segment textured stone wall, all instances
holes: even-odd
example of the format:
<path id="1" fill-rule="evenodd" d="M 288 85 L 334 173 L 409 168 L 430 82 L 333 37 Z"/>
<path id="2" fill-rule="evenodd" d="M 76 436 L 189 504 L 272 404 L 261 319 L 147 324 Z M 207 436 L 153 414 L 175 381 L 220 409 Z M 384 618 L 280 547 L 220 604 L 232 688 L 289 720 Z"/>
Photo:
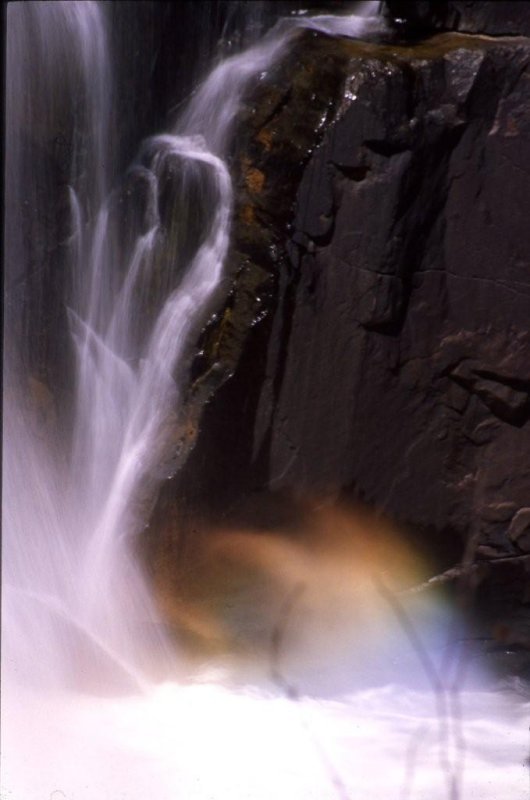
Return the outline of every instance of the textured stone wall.
<path id="1" fill-rule="evenodd" d="M 492 35 L 530 35 L 530 10 L 528 2 L 508 0 L 445 0 L 418 0 L 389 0 L 384 4 L 390 18 L 396 20 L 397 27 L 418 35 L 424 34 L 428 32 L 449 30 L 470 33 Z"/>
<path id="2" fill-rule="evenodd" d="M 290 189 L 275 181 L 282 160 L 260 164 L 256 140 L 271 154 L 305 124 L 297 114 L 292 131 L 278 122 L 288 111 L 292 90 L 287 91 L 280 113 L 242 139 L 248 169 L 259 170 L 263 178 L 254 184 L 247 221 L 257 224 L 246 240 L 274 230 L 275 257 L 260 253 L 256 264 L 270 276 L 270 289 L 259 320 L 247 336 L 232 376 L 207 407 L 195 450 L 176 488 L 193 505 L 225 510 L 258 492 L 281 490 L 357 497 L 442 543 L 457 535 L 475 559 L 487 563 L 491 586 L 501 585 L 505 602 L 524 608 L 530 508 L 530 239 L 528 231 L 530 140 L 530 41 L 522 37 L 490 37 L 445 33 L 420 42 L 376 45 L 331 40 L 311 34 L 342 75 L 339 93 L 328 87 L 329 114 L 298 161 L 304 167 L 289 214 Z M 304 36 L 289 63 L 289 79 L 295 88 L 301 71 L 312 73 L 303 56 Z M 321 98 L 317 73 L 322 55 L 316 45 L 312 94 Z M 265 204 L 261 199 L 263 187 L 270 187 Z M 241 231 L 236 225 L 235 252 Z"/>

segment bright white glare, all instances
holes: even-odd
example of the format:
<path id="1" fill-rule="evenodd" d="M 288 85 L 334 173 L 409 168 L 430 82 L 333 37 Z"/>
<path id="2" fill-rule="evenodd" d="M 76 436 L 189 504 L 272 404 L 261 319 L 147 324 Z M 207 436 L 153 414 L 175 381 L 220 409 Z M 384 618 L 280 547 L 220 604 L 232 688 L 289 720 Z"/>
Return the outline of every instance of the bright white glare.
<path id="1" fill-rule="evenodd" d="M 114 699 L 64 694 L 47 696 L 7 691 L 4 695 L 3 780 L 2 800 L 221 800 L 343 800 L 344 796 L 366 800 L 389 798 L 444 800 L 450 796 L 440 756 L 439 722 L 431 693 L 387 687 L 361 691 L 339 699 L 323 701 L 307 698 L 296 702 L 250 686 L 236 691 L 211 683 L 186 685 L 164 684 L 145 696 Z M 516 800 L 527 793 L 528 704 L 506 691 L 468 691 L 461 697 L 466 741 L 465 765 L 461 786 L 461 800 Z"/>

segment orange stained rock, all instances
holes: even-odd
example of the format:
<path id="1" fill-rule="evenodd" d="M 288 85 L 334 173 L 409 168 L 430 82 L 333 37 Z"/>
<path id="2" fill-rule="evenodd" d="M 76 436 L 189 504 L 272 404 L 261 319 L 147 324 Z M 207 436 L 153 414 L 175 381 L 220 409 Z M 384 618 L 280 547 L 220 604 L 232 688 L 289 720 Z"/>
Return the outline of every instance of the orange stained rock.
<path id="1" fill-rule="evenodd" d="M 245 181 L 248 188 L 251 192 L 260 194 L 262 192 L 265 181 L 265 174 L 260 170 L 254 167 L 250 167 L 247 171 L 245 177 Z"/>
<path id="2" fill-rule="evenodd" d="M 241 210 L 241 218 L 244 223 L 249 225 L 253 223 L 255 219 L 255 212 L 253 206 L 249 205 L 244 205 Z"/>
<path id="3" fill-rule="evenodd" d="M 272 134 L 270 130 L 263 128 L 257 133 L 256 139 L 259 143 L 263 145 L 264 149 L 268 152 L 272 149 Z"/>

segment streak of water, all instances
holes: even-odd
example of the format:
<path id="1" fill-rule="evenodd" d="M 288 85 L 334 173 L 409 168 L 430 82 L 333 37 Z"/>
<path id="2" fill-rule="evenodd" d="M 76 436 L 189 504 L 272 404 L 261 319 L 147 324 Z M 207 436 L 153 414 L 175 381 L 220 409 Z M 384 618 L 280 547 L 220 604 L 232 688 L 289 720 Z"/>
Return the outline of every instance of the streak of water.
<path id="1" fill-rule="evenodd" d="M 228 245 L 232 200 L 231 179 L 223 158 L 230 140 L 231 126 L 248 83 L 278 58 L 293 29 L 301 24 L 330 29 L 331 19 L 286 21 L 255 45 L 221 62 L 199 88 L 171 133 L 153 137 L 143 144 L 133 173 L 143 181 L 146 211 L 140 231 L 129 225 L 124 244 L 116 212 L 116 193 L 108 194 L 113 147 L 111 135 L 112 78 L 104 7 L 93 2 L 12 4 L 8 22 L 19 49 L 8 51 L 8 117 L 9 187 L 14 189 L 13 213 L 24 205 L 14 188 L 24 183 L 32 187 L 33 150 L 18 150 L 16 140 L 23 128 L 43 125 L 53 133 L 57 113 L 68 122 L 72 145 L 67 173 L 71 220 L 68 315 L 76 372 L 71 450 L 66 466 L 49 453 L 43 466 L 20 421 L 15 442 L 6 435 L 6 465 L 16 474 L 12 461 L 21 456 L 34 463 L 46 502 L 54 509 L 54 518 L 43 509 L 23 525 L 34 529 L 22 539 L 10 531 L 5 568 L 9 586 L 30 586 L 37 596 L 53 596 L 56 606 L 77 625 L 132 664 L 143 663 L 142 650 L 159 651 L 158 661 L 166 648 L 149 593 L 132 550 L 132 537 L 141 529 L 163 451 L 163 431 L 169 414 L 178 408 L 183 357 L 218 285 Z M 206 226 L 188 263 L 179 265 L 180 276 L 149 322 L 139 321 L 160 250 L 168 236 L 162 223 L 159 208 L 162 186 L 173 171 L 184 177 L 179 210 L 189 217 L 187 187 L 200 184 Z M 29 270 L 27 246 L 8 230 L 8 266 L 12 272 Z M 26 538 L 48 552 L 28 584 Z M 22 499 L 28 483 L 24 481 L 5 495 L 8 505 L 34 506 L 32 498 Z M 50 654 L 60 650 L 63 633 L 55 616 L 50 622 Z M 75 81 L 59 90 L 61 69 L 71 60 L 78 66 Z M 341 20 L 348 32 L 358 32 L 365 23 L 359 18 Z M 151 619 L 151 634 L 138 635 L 138 625 Z M 6 327 L 7 351 L 15 353 L 17 344 Z M 42 95 L 53 95 L 57 107 L 43 108 Z M 12 362 L 7 375 L 21 376 L 20 364 Z M 46 485 L 46 475 L 53 473 L 60 490 Z M 51 175 L 42 173 L 43 185 L 53 192 Z M 29 97 L 29 106 L 21 105 L 20 97 Z M 41 538 L 47 526 L 54 532 Z M 20 403 L 15 388 L 12 402 Z"/>

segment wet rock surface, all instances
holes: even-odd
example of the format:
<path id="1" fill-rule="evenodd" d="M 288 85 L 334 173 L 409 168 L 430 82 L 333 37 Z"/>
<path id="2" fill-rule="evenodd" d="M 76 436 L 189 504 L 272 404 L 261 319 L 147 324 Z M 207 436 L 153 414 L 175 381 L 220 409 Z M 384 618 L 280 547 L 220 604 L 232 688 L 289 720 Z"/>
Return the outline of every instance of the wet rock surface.
<path id="1" fill-rule="evenodd" d="M 522 35 L 526 36 L 530 34 L 530 6 L 528 2 L 515 2 L 508 0 L 488 0 L 471 2 L 452 0 L 441 2 L 388 0 L 385 4 L 389 16 L 396 21 L 396 27 L 408 34 L 419 35 L 434 31 L 455 31 L 478 34 L 494 35 Z"/>
<path id="2" fill-rule="evenodd" d="M 479 602 L 501 620 L 516 606 L 524 616 L 528 564 L 526 515 L 530 480 L 530 332 L 530 247 L 527 233 L 530 114 L 526 100 L 530 86 L 530 41 L 445 34 L 412 45 L 366 44 L 305 33 L 281 69 L 268 76 L 246 107 L 234 163 L 238 187 L 229 302 L 204 336 L 202 373 L 215 349 L 229 353 L 229 379 L 206 407 L 197 445 L 178 481 L 163 489 L 160 508 L 177 495 L 193 507 L 229 516 L 256 494 L 279 490 L 357 498 L 418 530 L 447 566 L 466 543 L 468 556 L 488 563 Z M 517 623 L 519 633 L 503 634 L 507 642 L 520 641 L 525 623 Z"/>

